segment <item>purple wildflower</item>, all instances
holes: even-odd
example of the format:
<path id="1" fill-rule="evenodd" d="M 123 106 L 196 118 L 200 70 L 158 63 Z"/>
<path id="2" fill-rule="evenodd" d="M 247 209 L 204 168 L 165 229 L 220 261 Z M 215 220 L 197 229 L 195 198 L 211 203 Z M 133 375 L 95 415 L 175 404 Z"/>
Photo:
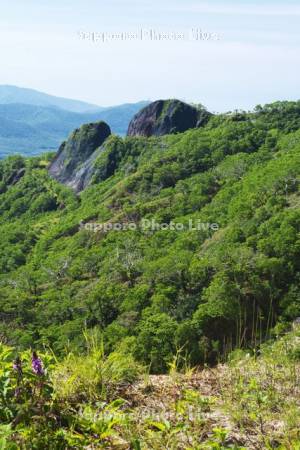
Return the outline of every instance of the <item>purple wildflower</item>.
<path id="1" fill-rule="evenodd" d="M 14 360 L 13 365 L 13 370 L 17 372 L 19 376 L 22 376 L 22 362 L 20 358 L 21 357 L 18 357 Z"/>
<path id="2" fill-rule="evenodd" d="M 35 374 L 40 376 L 44 375 L 44 371 L 41 359 L 38 356 L 36 352 L 33 352 L 32 355 L 32 369 Z"/>

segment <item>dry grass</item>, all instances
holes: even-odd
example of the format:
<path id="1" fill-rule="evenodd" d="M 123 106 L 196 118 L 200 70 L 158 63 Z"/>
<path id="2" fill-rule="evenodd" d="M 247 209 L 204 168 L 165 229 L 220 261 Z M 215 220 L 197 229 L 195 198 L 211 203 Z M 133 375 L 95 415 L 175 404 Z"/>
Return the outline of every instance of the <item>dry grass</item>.
<path id="1" fill-rule="evenodd" d="M 120 428 L 120 434 L 127 443 L 134 437 L 141 449 L 223 449 L 230 448 L 300 450 L 300 332 L 296 331 L 278 340 L 275 344 L 262 348 L 260 356 L 255 358 L 248 355 L 237 359 L 226 365 L 220 365 L 213 369 L 205 369 L 188 375 L 178 374 L 170 376 L 149 376 L 138 382 L 121 388 L 116 394 L 126 399 L 126 414 L 127 426 Z"/>

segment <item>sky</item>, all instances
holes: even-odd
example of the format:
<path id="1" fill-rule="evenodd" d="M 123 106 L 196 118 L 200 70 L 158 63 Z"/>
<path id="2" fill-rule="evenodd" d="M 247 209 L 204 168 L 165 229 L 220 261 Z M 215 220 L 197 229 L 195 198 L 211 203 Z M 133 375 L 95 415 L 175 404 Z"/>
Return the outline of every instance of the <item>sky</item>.
<path id="1" fill-rule="evenodd" d="M 47 0 L 0 0 L 0 84 L 8 84 L 36 89 L 50 94 L 82 100 L 102 106 L 165 98 L 177 98 L 190 102 L 201 103 L 214 113 L 236 109 L 252 109 L 255 105 L 280 100 L 298 100 L 300 87 L 300 0 L 262 0 L 258 1 L 238 0 L 139 0 Z M 111 39 L 111 33 L 119 34 L 126 33 L 139 34 L 135 39 Z M 205 33 L 209 40 L 195 39 L 191 29 Z M 153 40 L 158 33 L 164 34 L 169 39 Z M 184 34 L 185 39 L 173 39 L 174 34 Z M 98 41 L 88 40 L 94 35 Z M 106 42 L 101 41 L 100 36 L 105 36 Z"/>

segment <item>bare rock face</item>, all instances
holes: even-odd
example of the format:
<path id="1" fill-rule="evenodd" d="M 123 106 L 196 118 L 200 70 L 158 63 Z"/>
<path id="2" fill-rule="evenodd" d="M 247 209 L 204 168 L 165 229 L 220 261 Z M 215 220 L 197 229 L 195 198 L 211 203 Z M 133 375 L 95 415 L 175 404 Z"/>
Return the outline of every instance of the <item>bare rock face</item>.
<path id="1" fill-rule="evenodd" d="M 110 128 L 106 123 L 101 121 L 101 122 L 85 124 L 71 134 L 67 141 L 63 142 L 59 150 L 49 168 L 50 175 L 58 181 L 71 187 L 76 191 L 80 191 L 87 185 L 92 173 L 93 162 L 101 150 L 101 147 L 105 141 L 111 134 Z"/>
<path id="2" fill-rule="evenodd" d="M 84 125 L 74 131 L 70 136 L 67 141 L 63 142 L 49 168 L 49 174 L 58 181 L 72 188 L 78 193 L 91 184 L 101 181 L 112 175 L 118 164 L 120 141 L 115 146 L 113 142 L 114 137 L 108 138 L 111 134 L 110 127 L 103 121 Z M 167 134 L 178 133 L 204 125 L 208 120 L 211 114 L 203 108 L 194 107 L 178 100 L 159 100 L 142 109 L 132 120 L 129 126 L 128 136 L 159 136 Z"/>
<path id="3" fill-rule="evenodd" d="M 26 171 L 26 169 L 24 168 L 22 168 L 18 170 L 13 172 L 9 179 L 6 181 L 7 185 L 14 185 L 25 175 Z"/>
<path id="4" fill-rule="evenodd" d="M 203 108 L 198 108 L 177 100 L 158 100 L 145 107 L 138 113 L 134 117 L 129 125 L 127 136 L 146 136 L 144 137 L 157 136 L 181 132 L 204 125 L 208 120 L 211 114 Z"/>

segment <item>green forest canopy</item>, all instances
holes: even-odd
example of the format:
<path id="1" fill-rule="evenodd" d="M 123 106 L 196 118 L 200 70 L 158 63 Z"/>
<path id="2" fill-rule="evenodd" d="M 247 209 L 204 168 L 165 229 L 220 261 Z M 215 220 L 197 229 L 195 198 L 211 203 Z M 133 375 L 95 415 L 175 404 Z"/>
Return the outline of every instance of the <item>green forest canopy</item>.
<path id="1" fill-rule="evenodd" d="M 104 152 L 98 159 L 93 185 L 77 196 L 69 189 L 50 178 L 46 170 L 51 154 L 34 158 L 10 157 L 0 162 L 0 336 L 9 344 L 21 348 L 49 346 L 60 354 L 69 348 L 78 351 L 84 346 L 82 330 L 97 328 L 103 332 L 107 352 L 122 348 L 144 364 L 150 364 L 153 372 L 164 372 L 179 347 L 188 355 L 192 364 L 211 362 L 235 347 L 256 346 L 267 337 L 274 325 L 300 317 L 300 288 L 299 284 L 300 252 L 299 228 L 300 134 L 300 102 L 278 102 L 258 108 L 252 113 L 239 112 L 212 117 L 205 127 L 158 138 L 128 138 L 110 137 Z M 219 230 L 180 231 L 172 230 L 144 231 L 140 229 L 93 233 L 79 226 L 81 222 L 129 222 L 140 223 L 143 218 L 163 223 L 172 221 L 187 224 L 189 220 L 219 224 Z"/>

